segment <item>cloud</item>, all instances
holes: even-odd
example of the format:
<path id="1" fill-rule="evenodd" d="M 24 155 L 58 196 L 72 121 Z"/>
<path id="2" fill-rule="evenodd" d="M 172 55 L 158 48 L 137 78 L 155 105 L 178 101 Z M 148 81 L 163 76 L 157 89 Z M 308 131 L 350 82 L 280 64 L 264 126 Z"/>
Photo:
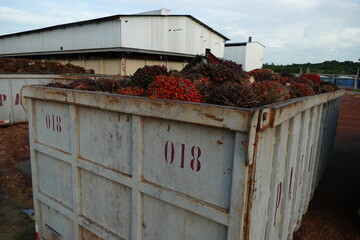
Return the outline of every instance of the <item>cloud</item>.
<path id="1" fill-rule="evenodd" d="M 334 42 L 336 42 L 340 36 L 344 31 L 346 29 L 344 25 L 341 23 L 331 20 L 332 21 L 324 20 L 319 20 L 315 22 L 313 22 L 304 29 L 304 33 L 303 35 L 306 41 L 307 40 L 308 40 L 312 42 L 317 42 L 320 44 L 326 44 Z"/>
<path id="2" fill-rule="evenodd" d="M 91 19 L 110 15 L 109 13 L 103 12 L 79 11 L 75 9 L 71 10 L 65 10 L 58 8 L 49 9 L 46 13 L 41 14 L 31 13 L 23 10 L 1 6 L 0 7 L 0 26 L 4 25 L 3 29 L 5 29 L 5 25 L 7 25 L 2 23 L 5 22 L 12 24 L 21 24 L 26 26 L 22 31 L 33 29 L 55 25 L 78 21 Z"/>
<path id="3" fill-rule="evenodd" d="M 313 9 L 321 5 L 324 2 L 321 0 L 300 0 L 302 1 L 296 0 L 275 0 L 275 3 L 280 4 L 287 7 L 297 9 L 301 11 L 307 11 L 311 9 Z"/>
<path id="4" fill-rule="evenodd" d="M 36 14 L 33 14 L 22 10 L 0 6 L 0 21 L 8 22 L 32 24 L 37 24 L 50 20 L 45 18 L 43 18 Z"/>
<path id="5" fill-rule="evenodd" d="M 154 0 L 150 1 L 144 0 L 135 1 L 131 0 L 107 0 L 71 1 L 67 0 L 57 1 L 36 0 L 29 4 L 17 4 L 24 1 L 15 0 L 11 1 L 1 1 L 0 12 L 0 34 L 5 34 L 9 31 L 21 31 L 65 23 L 118 14 L 129 14 L 143 12 L 163 8 L 171 9 L 171 14 L 187 14 L 192 15 L 212 28 L 231 39 L 232 42 L 240 42 L 247 41 L 249 36 L 252 36 L 254 41 L 258 41 L 266 46 L 265 53 L 265 62 L 272 62 L 279 64 L 328 60 L 345 58 L 357 60 L 360 49 L 359 45 L 360 39 L 360 0 L 275 0 L 271 1 L 265 0 L 231 0 L 215 1 L 201 0 L 197 1 L 189 0 L 178 1 L 172 0 Z"/>

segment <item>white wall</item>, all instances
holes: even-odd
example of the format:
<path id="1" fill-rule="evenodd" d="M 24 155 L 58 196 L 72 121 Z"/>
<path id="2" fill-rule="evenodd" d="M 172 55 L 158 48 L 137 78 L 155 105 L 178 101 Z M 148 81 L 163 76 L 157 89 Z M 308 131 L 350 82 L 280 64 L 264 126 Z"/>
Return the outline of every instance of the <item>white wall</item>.
<path id="1" fill-rule="evenodd" d="M 246 45 L 242 46 L 229 46 L 225 47 L 224 53 L 224 57 L 226 60 L 230 60 L 242 65 L 244 69 L 244 67 L 246 62 Z"/>
<path id="2" fill-rule="evenodd" d="M 120 58 L 116 59 L 99 59 L 87 60 L 89 59 L 83 60 L 65 60 L 67 59 L 59 60 L 55 60 L 64 64 L 70 63 L 74 65 L 83 67 L 86 69 L 93 69 L 96 74 L 111 74 L 118 75 L 116 74 L 127 75 L 133 75 L 137 69 L 145 66 L 146 65 L 162 65 L 166 66 L 170 70 L 177 70 L 179 71 L 183 69 L 187 63 L 182 61 L 165 61 L 167 60 L 160 61 L 144 59 L 123 59 Z"/>
<path id="3" fill-rule="evenodd" d="M 111 21 L 66 27 L 58 29 L 42 31 L 43 32 L 34 32 L 27 34 L 16 35 L 12 37 L 0 38 L 0 54 L 41 52 L 48 51 L 61 51 L 61 46 L 65 50 L 74 50 L 100 48 L 120 47 L 120 21 L 113 20 Z"/>
<path id="4" fill-rule="evenodd" d="M 237 64 L 241 64 L 244 71 L 250 71 L 254 69 L 261 68 L 262 68 L 263 64 L 264 48 L 264 46 L 257 42 L 249 42 L 245 44 L 247 45 L 237 46 L 229 46 L 225 47 L 224 53 L 224 57 L 226 60 L 230 60 L 236 62 Z"/>
<path id="5" fill-rule="evenodd" d="M 123 16 L 118 20 L 110 20 L 105 22 L 91 23 L 80 25 L 73 25 L 55 29 L 36 32 L 31 32 L 27 34 L 16 35 L 11 37 L 0 38 L 0 54 L 23 53 L 31 53 L 53 51 L 61 51 L 61 46 L 64 50 L 80 50 L 95 49 L 119 47 L 140 49 L 187 54 L 204 54 L 206 48 L 210 48 L 212 53 L 216 56 L 222 58 L 224 55 L 224 39 L 190 18 L 183 16 Z"/>
<path id="6" fill-rule="evenodd" d="M 224 39 L 191 19 L 186 17 L 182 17 L 146 16 L 127 16 L 121 18 L 122 26 L 121 41 L 122 47 L 129 48 L 134 48 L 152 50 L 168 52 L 188 54 L 204 54 L 206 48 L 210 48 L 213 54 L 218 57 L 224 57 Z"/>
<path id="7" fill-rule="evenodd" d="M 250 71 L 258 68 L 262 68 L 263 64 L 264 50 L 264 46 L 256 42 L 249 42 L 251 43 L 247 43 L 246 58 L 246 62 L 244 70 L 246 71 Z"/>

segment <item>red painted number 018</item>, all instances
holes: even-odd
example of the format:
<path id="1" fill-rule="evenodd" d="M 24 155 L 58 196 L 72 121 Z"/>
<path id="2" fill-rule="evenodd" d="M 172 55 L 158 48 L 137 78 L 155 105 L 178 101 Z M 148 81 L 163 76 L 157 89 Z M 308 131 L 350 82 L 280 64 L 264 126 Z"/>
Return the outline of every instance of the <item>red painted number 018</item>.
<path id="1" fill-rule="evenodd" d="M 200 156 L 201 158 L 201 149 L 197 146 L 192 146 L 190 150 L 190 151 L 192 158 L 190 161 L 190 167 L 192 170 L 197 172 L 200 171 L 201 167 Z M 175 146 L 173 142 L 168 140 L 165 144 L 164 152 L 165 160 L 168 164 L 172 164 L 174 162 L 175 156 Z M 180 155 L 180 168 L 184 168 L 186 159 L 185 161 L 186 146 L 185 144 L 181 144 Z"/>
<path id="2" fill-rule="evenodd" d="M 46 128 L 52 130 L 52 131 L 56 131 L 60 133 L 62 131 L 61 124 L 61 117 L 57 115 L 51 114 L 46 114 Z"/>

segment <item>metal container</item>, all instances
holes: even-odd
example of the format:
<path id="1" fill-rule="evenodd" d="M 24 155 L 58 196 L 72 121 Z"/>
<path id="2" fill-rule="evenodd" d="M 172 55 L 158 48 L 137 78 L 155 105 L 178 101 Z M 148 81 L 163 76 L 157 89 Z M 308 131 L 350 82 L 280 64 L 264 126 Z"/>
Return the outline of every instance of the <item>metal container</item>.
<path id="1" fill-rule="evenodd" d="M 57 75 L 45 75 L 23 74 L 0 74 L 0 125 L 6 125 L 15 123 L 26 122 L 26 117 L 25 113 L 20 103 L 20 92 L 21 88 L 25 85 L 38 84 L 46 84 L 51 82 L 54 77 L 61 77 Z"/>
<path id="2" fill-rule="evenodd" d="M 0 74 L 0 125 L 7 125 L 17 123 L 26 122 L 27 118 L 25 112 L 20 103 L 20 92 L 21 88 L 25 85 L 42 84 L 46 84 L 52 82 L 57 82 L 68 83 L 76 79 L 83 78 L 90 78 L 97 79 L 95 78 L 114 76 L 112 75 L 89 75 L 85 74 L 79 75 L 60 75 L 28 74 Z"/>
<path id="3" fill-rule="evenodd" d="M 30 142 L 35 212 L 39 235 L 46 239 L 213 239 L 249 239 L 254 240 L 273 239 L 291 239 L 293 232 L 298 226 L 311 198 L 312 193 L 325 166 L 332 148 L 342 91 L 295 99 L 255 109 L 245 109 L 118 95 L 51 88 L 40 86 L 27 86 L 22 89 L 23 105 L 29 115 Z"/>

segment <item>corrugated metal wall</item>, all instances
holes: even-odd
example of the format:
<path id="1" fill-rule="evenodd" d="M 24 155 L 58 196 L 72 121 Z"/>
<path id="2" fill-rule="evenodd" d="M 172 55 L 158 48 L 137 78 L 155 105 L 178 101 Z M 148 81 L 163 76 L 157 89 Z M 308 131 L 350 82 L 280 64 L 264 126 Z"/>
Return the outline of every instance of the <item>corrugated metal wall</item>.
<path id="1" fill-rule="evenodd" d="M 120 21 L 113 21 L 94 23 L 78 26 L 65 27 L 60 29 L 50 30 L 39 32 L 35 32 L 28 34 L 17 35 L 10 37 L 0 39 L 0 54 L 21 53 L 31 53 L 52 51 L 89 49 L 100 48 L 120 47 Z"/>
<path id="2" fill-rule="evenodd" d="M 122 22 L 121 37 L 122 47 L 130 48 L 143 49 L 189 54 L 203 54 L 208 47 L 214 55 L 218 57 L 224 57 L 224 39 L 189 18 L 181 17 L 145 16 L 128 16 L 120 18 Z"/>
<path id="3" fill-rule="evenodd" d="M 239 46 L 229 46 L 225 47 L 225 51 L 224 58 L 228 60 L 234 61 L 239 64 L 241 64 L 244 71 L 250 71 L 258 68 L 262 68 L 263 62 L 264 50 L 264 46 L 263 46 L 257 42 L 249 42 L 245 44 L 247 45 Z"/>
<path id="4" fill-rule="evenodd" d="M 246 62 L 246 46 L 226 46 L 224 52 L 224 58 L 228 60 L 230 60 L 242 65 L 244 70 L 244 66 Z"/>
<path id="5" fill-rule="evenodd" d="M 53 51 L 84 50 L 91 50 L 111 48 L 131 48 L 174 53 L 191 54 L 195 55 L 204 53 L 206 48 L 209 48 L 214 55 L 218 57 L 224 57 L 224 39 L 188 17 L 182 16 L 123 16 L 118 20 L 110 20 L 103 22 L 90 23 L 67 26 L 50 30 L 37 31 L 33 31 L 27 34 L 14 35 L 0 39 L 0 54 L 33 53 L 49 52 Z"/>

